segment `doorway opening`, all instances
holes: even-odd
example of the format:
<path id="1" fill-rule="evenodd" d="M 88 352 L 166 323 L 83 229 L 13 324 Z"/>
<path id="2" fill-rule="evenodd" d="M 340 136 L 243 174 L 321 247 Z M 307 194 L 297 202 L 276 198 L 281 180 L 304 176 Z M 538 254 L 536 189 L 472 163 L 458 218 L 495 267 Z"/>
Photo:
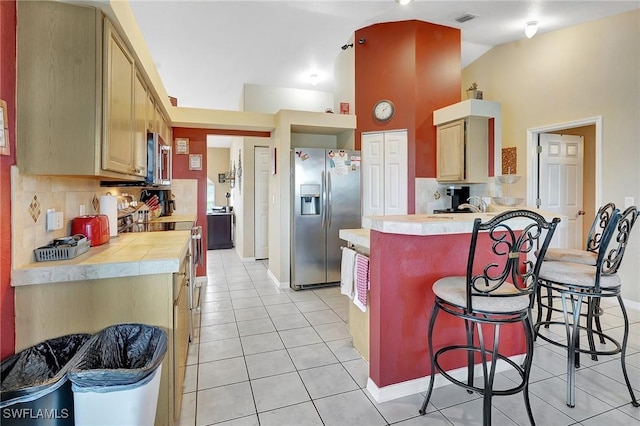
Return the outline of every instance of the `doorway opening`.
<path id="1" fill-rule="evenodd" d="M 527 130 L 527 163 L 528 167 L 527 180 L 527 205 L 534 206 L 540 206 L 540 174 L 540 157 L 537 149 L 542 134 L 549 133 L 584 136 L 585 144 L 584 148 L 585 156 L 584 169 L 585 182 L 582 196 L 586 219 L 582 225 L 582 234 L 586 235 L 591 224 L 591 220 L 602 203 L 602 145 L 603 133 L 601 116 L 597 116 L 574 121 L 538 127 Z"/>

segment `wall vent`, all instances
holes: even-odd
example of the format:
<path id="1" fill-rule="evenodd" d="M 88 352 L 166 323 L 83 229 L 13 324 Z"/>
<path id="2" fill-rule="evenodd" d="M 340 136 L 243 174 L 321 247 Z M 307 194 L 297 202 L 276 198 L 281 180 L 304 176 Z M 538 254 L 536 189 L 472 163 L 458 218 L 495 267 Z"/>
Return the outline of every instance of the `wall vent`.
<path id="1" fill-rule="evenodd" d="M 465 13 L 455 18 L 455 22 L 456 21 L 459 23 L 463 23 L 471 20 L 477 17 L 478 16 L 470 13 Z"/>

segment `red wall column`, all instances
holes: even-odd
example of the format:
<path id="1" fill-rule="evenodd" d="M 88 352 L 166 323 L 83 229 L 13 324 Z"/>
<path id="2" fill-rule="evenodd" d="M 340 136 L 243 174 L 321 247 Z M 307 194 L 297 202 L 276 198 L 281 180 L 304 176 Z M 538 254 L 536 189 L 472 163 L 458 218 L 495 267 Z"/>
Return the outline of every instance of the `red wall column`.
<path id="1" fill-rule="evenodd" d="M 15 119 L 16 73 L 16 0 L 0 1 L 0 99 L 7 102 L 8 124 L 8 133 L 10 145 L 10 156 L 0 156 L 0 203 L 2 210 L 0 221 L 0 360 L 14 353 L 15 347 L 15 332 L 14 291 L 10 285 L 11 275 L 11 186 L 10 169 L 15 163 L 15 142 L 16 138 Z"/>
<path id="2" fill-rule="evenodd" d="M 204 129 L 173 128 L 173 138 L 189 138 L 189 154 L 198 154 L 202 155 L 202 170 L 189 170 L 189 155 L 177 155 L 174 148 L 172 151 L 172 179 L 195 179 L 198 181 L 197 188 L 197 225 L 202 227 L 202 235 L 203 253 L 202 264 L 198 266 L 196 276 L 206 276 L 207 272 L 206 267 L 207 253 L 206 249 L 207 233 L 206 201 L 207 193 L 207 145 L 206 136 L 209 132 Z M 175 201 L 179 203 L 180 199 Z"/>
<path id="3" fill-rule="evenodd" d="M 355 147 L 360 150 L 362 132 L 384 131 L 408 129 L 408 213 L 415 213 L 415 177 L 436 177 L 436 129 L 433 123 L 433 111 L 460 101 L 461 87 L 461 30 L 416 20 L 407 21 L 376 24 L 356 31 L 355 40 L 365 39 L 363 44 L 355 43 L 355 112 L 358 118 Z M 389 99 L 395 104 L 396 114 L 389 122 L 381 123 L 373 118 L 372 109 L 379 99 Z"/>

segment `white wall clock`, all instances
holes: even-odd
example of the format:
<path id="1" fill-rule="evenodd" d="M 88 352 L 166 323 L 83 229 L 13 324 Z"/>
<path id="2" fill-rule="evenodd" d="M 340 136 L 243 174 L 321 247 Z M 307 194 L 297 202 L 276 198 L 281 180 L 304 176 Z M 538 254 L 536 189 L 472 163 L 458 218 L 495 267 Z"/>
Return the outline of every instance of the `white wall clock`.
<path id="1" fill-rule="evenodd" d="M 385 122 L 390 120 L 393 116 L 395 112 L 395 108 L 393 103 L 388 100 L 384 99 L 377 102 L 374 107 L 373 110 L 374 117 L 379 121 Z"/>

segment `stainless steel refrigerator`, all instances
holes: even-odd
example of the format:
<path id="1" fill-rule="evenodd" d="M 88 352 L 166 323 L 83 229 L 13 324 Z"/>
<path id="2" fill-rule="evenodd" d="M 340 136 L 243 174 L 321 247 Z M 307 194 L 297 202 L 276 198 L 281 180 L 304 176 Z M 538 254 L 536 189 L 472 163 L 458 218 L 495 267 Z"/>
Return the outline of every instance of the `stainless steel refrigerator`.
<path id="1" fill-rule="evenodd" d="M 339 239 L 339 229 L 361 228 L 361 197 L 360 193 L 361 169 L 360 151 L 316 148 L 295 148 L 292 152 L 291 204 L 292 208 L 291 251 L 291 287 L 296 290 L 340 282 L 341 247 L 346 243 Z"/>

